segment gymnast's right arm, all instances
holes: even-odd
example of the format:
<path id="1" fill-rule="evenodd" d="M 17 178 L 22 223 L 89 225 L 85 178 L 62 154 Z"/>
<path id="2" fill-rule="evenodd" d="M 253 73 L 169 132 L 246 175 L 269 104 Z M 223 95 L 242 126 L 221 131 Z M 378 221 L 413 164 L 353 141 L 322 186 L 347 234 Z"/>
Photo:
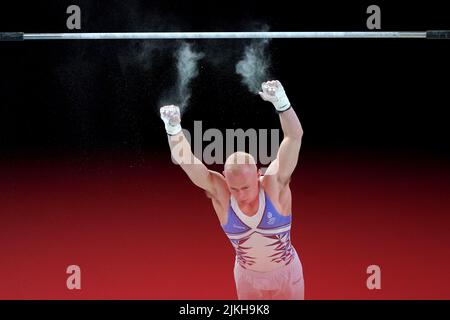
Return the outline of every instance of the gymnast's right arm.
<path id="1" fill-rule="evenodd" d="M 195 157 L 191 150 L 191 147 L 181 128 L 181 117 L 179 107 L 172 105 L 164 106 L 160 109 L 161 118 L 164 122 L 166 131 L 168 135 L 168 140 L 171 151 L 172 157 L 181 167 L 194 184 L 208 192 L 213 198 L 217 193 L 217 187 L 220 182 L 221 178 L 219 173 L 207 169 L 207 168 L 199 159 Z"/>

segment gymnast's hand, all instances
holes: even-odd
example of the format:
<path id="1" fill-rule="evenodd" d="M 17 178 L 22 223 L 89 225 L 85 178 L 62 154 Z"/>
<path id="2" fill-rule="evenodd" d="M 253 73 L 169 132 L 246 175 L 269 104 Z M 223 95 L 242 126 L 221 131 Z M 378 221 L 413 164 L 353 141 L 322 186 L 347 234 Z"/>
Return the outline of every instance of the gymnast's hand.
<path id="1" fill-rule="evenodd" d="M 175 135 L 182 131 L 181 124 L 181 119 L 180 110 L 178 106 L 172 105 L 168 105 L 160 108 L 160 113 L 162 121 L 163 120 L 167 134 L 171 135 Z"/>
<path id="2" fill-rule="evenodd" d="M 291 106 L 284 89 L 280 82 L 277 80 L 262 82 L 262 92 L 259 92 L 259 94 L 263 100 L 271 102 L 274 106 L 278 112 L 282 112 L 288 110 Z"/>

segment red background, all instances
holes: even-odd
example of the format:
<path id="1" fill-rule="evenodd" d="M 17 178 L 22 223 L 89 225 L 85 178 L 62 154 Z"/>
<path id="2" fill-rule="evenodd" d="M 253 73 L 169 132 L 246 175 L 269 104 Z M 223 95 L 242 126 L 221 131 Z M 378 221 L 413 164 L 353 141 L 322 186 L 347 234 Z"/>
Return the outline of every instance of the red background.
<path id="1" fill-rule="evenodd" d="M 0 169 L 0 299 L 236 299 L 232 269 L 234 256 L 232 247 L 221 229 L 208 198 L 187 180 L 180 168 L 172 164 L 168 154 L 156 158 L 150 154 L 138 164 L 124 157 L 110 155 L 82 162 L 67 158 L 48 158 L 2 162 Z M 301 257 L 304 270 L 306 299 L 450 299 L 450 216 L 450 165 L 442 159 L 395 153 L 317 153 L 303 154 L 291 184 L 293 192 L 293 214 L 292 241 Z M 67 290 L 66 285 L 66 269 L 71 263 L 81 267 L 81 290 Z M 381 266 L 381 290 L 367 290 L 366 285 L 366 268 L 372 264 Z"/>

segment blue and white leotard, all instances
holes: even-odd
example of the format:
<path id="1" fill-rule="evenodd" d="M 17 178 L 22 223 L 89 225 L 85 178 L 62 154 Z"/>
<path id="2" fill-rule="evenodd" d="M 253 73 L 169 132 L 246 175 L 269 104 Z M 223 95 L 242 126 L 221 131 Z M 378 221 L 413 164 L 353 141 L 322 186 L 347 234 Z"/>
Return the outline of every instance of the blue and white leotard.
<path id="1" fill-rule="evenodd" d="M 259 199 L 259 207 L 257 213 L 251 217 L 244 214 L 240 209 L 234 197 L 231 197 L 227 215 L 228 219 L 226 224 L 221 226 L 230 240 L 236 251 L 236 260 L 240 266 L 246 269 L 263 272 L 270 271 L 289 264 L 295 257 L 295 251 L 290 241 L 291 215 L 287 216 L 281 215 L 273 205 L 270 199 L 260 186 Z"/>

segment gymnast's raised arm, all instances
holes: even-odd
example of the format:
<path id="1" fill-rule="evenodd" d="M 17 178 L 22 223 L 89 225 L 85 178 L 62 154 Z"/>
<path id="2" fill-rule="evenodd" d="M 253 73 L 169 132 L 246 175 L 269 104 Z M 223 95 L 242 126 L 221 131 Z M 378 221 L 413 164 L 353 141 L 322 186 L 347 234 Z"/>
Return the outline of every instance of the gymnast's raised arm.
<path id="1" fill-rule="evenodd" d="M 172 105 L 163 106 L 160 110 L 161 117 L 165 124 L 165 128 L 168 135 L 168 140 L 172 157 L 176 163 L 180 165 L 183 170 L 194 184 L 208 192 L 209 196 L 216 197 L 220 187 L 225 183 L 224 178 L 220 173 L 210 170 L 192 153 L 190 145 L 181 128 L 181 117 L 179 107 Z"/>
<path id="2" fill-rule="evenodd" d="M 291 106 L 283 87 L 279 81 L 275 80 L 276 81 L 269 81 L 262 84 L 262 92 L 259 93 L 263 100 L 271 102 L 274 106 L 279 114 L 281 125 L 283 131 L 284 137 L 278 151 L 277 158 L 271 163 L 266 172 L 266 176 L 271 176 L 276 183 L 283 187 L 288 185 L 292 174 L 297 164 L 303 133 L 303 129 L 295 111 Z"/>

